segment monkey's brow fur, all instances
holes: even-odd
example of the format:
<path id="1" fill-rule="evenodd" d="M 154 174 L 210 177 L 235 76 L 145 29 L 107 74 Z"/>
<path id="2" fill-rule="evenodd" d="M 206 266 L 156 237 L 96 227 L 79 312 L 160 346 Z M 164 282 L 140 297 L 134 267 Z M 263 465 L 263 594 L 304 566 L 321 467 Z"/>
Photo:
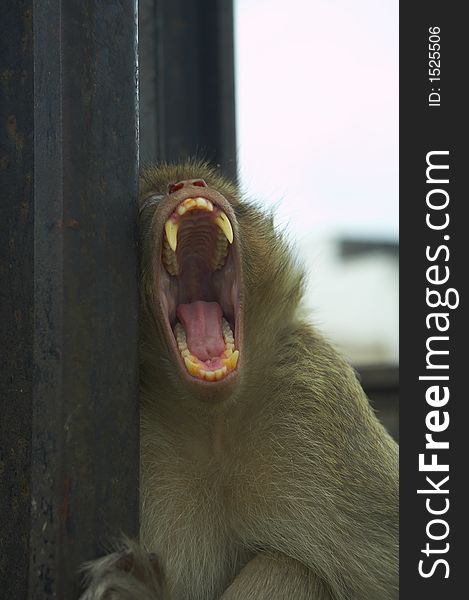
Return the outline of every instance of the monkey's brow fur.
<path id="1" fill-rule="evenodd" d="M 305 276 L 288 243 L 273 225 L 273 220 L 254 204 L 240 198 L 238 190 L 205 164 L 191 161 L 180 165 L 165 165 L 145 170 L 141 177 L 141 198 L 166 193 L 168 182 L 200 178 L 223 194 L 232 205 L 239 225 L 244 281 L 244 355 L 237 391 L 221 403 L 202 402 L 190 396 L 171 356 L 152 308 L 155 298 L 152 275 L 156 259 L 151 226 L 156 205 L 141 211 L 141 544 L 158 555 L 165 580 L 165 592 L 148 597 L 182 600 L 242 599 L 385 600 L 397 599 L 398 481 L 398 447 L 377 420 L 350 366 L 339 356 L 330 344 L 308 323 L 301 307 Z"/>

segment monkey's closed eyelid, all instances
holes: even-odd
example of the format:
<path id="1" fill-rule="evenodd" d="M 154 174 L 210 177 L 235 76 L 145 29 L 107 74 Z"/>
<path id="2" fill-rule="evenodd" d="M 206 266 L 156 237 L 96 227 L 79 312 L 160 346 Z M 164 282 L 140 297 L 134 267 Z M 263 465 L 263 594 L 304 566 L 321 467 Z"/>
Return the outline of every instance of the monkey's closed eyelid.
<path id="1" fill-rule="evenodd" d="M 155 204 L 164 198 L 164 195 L 152 195 L 144 201 L 142 205 L 140 206 L 139 213 L 140 214 L 147 208 Z"/>

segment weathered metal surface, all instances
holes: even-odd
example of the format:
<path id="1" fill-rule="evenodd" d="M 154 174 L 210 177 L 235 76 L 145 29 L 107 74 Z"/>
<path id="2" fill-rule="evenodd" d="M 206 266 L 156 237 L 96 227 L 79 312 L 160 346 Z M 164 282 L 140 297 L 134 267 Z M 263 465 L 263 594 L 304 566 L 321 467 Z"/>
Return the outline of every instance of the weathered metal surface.
<path id="1" fill-rule="evenodd" d="M 184 0 L 156 0 L 156 112 L 156 158 L 160 160 L 178 160 L 198 155 L 221 167 L 223 173 L 232 178 L 236 178 L 235 94 L 234 89 L 233 0 L 201 0 L 195 3 Z M 143 39 L 142 52 L 151 51 L 151 46 Z M 144 120 L 141 128 L 153 127 L 151 120 Z M 151 93 L 143 87 L 144 94 Z M 145 95 L 141 98 L 145 103 Z"/>
<path id="2" fill-rule="evenodd" d="M 8 512 L 2 511 L 2 522 L 23 501 L 16 518 L 25 541 L 20 544 L 14 524 L 2 529 L 2 550 L 6 598 L 75 598 L 79 590 L 78 568 L 82 561 L 98 556 L 118 533 L 136 534 L 138 522 L 137 282 L 136 249 L 137 141 L 136 70 L 136 6 L 133 1 L 121 0 L 117 2 L 37 0 L 29 8 L 29 38 L 21 33 L 20 3 L 10 3 L 10 38 L 19 50 L 29 40 L 26 68 L 13 61 L 11 106 L 17 111 L 16 122 L 30 124 L 15 129 L 24 139 L 23 161 L 8 162 L 6 175 L 9 187 L 4 209 L 10 218 L 13 238 L 19 238 L 21 250 L 10 247 L 1 232 L 2 247 L 9 247 L 9 301 L 2 308 L 2 322 L 6 317 L 8 362 L 4 365 L 12 381 L 5 404 L 16 409 L 2 410 L 2 453 L 8 456 L 6 500 Z M 8 575 L 14 561 L 21 565 L 15 582 Z M 22 315 L 19 334 L 10 321 L 15 314 Z M 21 455 L 18 446 L 24 437 L 25 449 Z M 15 480 L 14 469 L 25 475 Z M 25 79 L 29 96 L 23 92 Z M 34 180 L 34 201 L 30 189 Z M 10 140 L 9 158 L 14 149 Z"/>
<path id="3" fill-rule="evenodd" d="M 141 166 L 153 164 L 158 160 L 157 145 L 157 108 L 159 101 L 157 97 L 157 84 L 158 79 L 157 64 L 157 55 L 156 0 L 139 0 L 139 28 L 138 32 L 139 42 L 139 107 L 140 129 L 140 162 Z"/>
<path id="4" fill-rule="evenodd" d="M 101 553 L 107 541 L 122 531 L 131 535 L 137 532 L 138 498 L 137 317 L 135 205 L 137 183 L 135 2 L 61 1 L 20 0 L 6 5 L 1 22 L 0 118 L 1 122 L 1 315 L 2 359 L 0 441 L 1 512 L 0 525 L 2 594 L 14 598 L 74 598 L 78 593 L 78 564 Z M 232 1 L 148 0 L 143 14 L 154 20 L 143 28 L 142 57 L 147 85 L 141 87 L 145 129 L 143 160 L 175 160 L 198 154 L 219 165 L 227 176 L 236 176 L 233 34 Z"/>
<path id="5" fill-rule="evenodd" d="M 28 579 L 29 519 L 30 496 L 31 420 L 33 381 L 33 262 L 33 71 L 32 8 L 30 0 L 2 4 L 2 15 L 0 19 L 0 359 L 1 363 L 0 396 L 0 596 L 19 599 L 24 597 Z"/>

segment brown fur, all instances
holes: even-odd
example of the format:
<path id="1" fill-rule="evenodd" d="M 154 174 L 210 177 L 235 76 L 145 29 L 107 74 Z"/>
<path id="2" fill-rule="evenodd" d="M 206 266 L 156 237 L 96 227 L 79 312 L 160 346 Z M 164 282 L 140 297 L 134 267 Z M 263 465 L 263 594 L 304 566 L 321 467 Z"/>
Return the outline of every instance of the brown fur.
<path id="1" fill-rule="evenodd" d="M 391 600 L 397 598 L 398 482 L 397 447 L 375 417 L 352 369 L 302 316 L 303 273 L 284 238 L 273 227 L 272 219 L 251 203 L 239 200 L 237 190 L 204 164 L 192 162 L 181 165 L 166 165 L 143 172 L 141 180 L 141 198 L 150 192 L 165 193 L 168 182 L 201 177 L 231 202 L 240 228 L 245 290 L 245 334 L 242 376 L 233 394 L 218 403 L 200 401 L 190 395 L 171 358 L 153 311 L 154 294 L 152 272 L 155 258 L 152 241 L 153 206 L 141 212 L 142 281 L 141 336 L 141 544 L 148 550 L 157 554 L 165 580 L 163 592 L 148 580 L 148 597 L 176 600 L 306 599 L 317 600 Z M 109 598 L 143 598 L 135 588 L 135 595 L 114 594 Z M 123 577 L 117 570 L 105 576 L 111 589 L 114 577 Z M 87 600 L 108 597 L 88 591 Z"/>

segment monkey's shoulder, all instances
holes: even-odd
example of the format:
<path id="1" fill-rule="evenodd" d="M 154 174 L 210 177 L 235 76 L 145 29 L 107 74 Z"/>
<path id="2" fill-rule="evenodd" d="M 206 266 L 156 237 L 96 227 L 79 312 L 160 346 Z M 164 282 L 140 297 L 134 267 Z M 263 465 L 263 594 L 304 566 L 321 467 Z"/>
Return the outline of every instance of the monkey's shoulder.
<path id="1" fill-rule="evenodd" d="M 153 436 L 154 444 L 149 457 L 142 459 L 142 538 L 150 549 L 161 555 L 170 569 L 177 559 L 188 573 L 199 573 L 210 566 L 214 572 L 203 572 L 206 579 L 215 578 L 222 585 L 233 573 L 227 574 L 223 566 L 230 564 L 236 572 L 254 549 L 278 550 L 294 556 L 312 569 L 325 568 L 321 561 L 324 554 L 330 557 L 326 566 L 338 575 L 365 563 L 370 570 L 377 568 L 393 552 L 397 536 L 397 483 L 394 479 L 394 466 L 377 455 L 371 457 L 369 448 L 360 447 L 361 436 L 351 443 L 351 433 L 339 429 L 318 435 L 320 430 L 301 420 L 301 411 L 276 413 L 273 409 L 270 414 L 235 428 L 233 423 L 227 423 L 222 446 L 210 456 L 205 448 L 190 443 L 187 430 L 185 436 L 170 440 L 168 431 Z M 200 547 L 210 551 L 210 560 L 201 559 Z M 179 580 L 179 575 L 170 573 L 170 577 Z M 329 547 L 328 539 L 338 542 Z M 360 459 L 360 452 L 366 455 L 364 461 Z"/>

